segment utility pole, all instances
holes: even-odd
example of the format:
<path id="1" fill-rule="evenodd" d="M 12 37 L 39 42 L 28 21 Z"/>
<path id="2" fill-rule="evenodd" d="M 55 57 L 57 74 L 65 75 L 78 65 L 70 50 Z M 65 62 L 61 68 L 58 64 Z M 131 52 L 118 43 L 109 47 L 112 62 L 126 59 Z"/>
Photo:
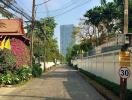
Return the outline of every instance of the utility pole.
<path id="1" fill-rule="evenodd" d="M 127 100 L 127 78 L 121 78 L 120 76 L 120 100 Z M 124 31 L 123 29 L 124 34 L 127 34 L 128 32 L 128 0 L 124 0 Z"/>
<path id="2" fill-rule="evenodd" d="M 32 64 L 33 58 L 32 60 L 33 56 L 33 47 L 34 35 L 34 31 L 35 17 L 35 0 L 33 0 L 32 7 L 32 16 L 31 29 L 31 41 L 30 52 L 30 56 L 31 66 L 32 68 Z"/>
<path id="3" fill-rule="evenodd" d="M 124 0 L 124 34 L 127 34 L 128 32 L 128 0 Z"/>

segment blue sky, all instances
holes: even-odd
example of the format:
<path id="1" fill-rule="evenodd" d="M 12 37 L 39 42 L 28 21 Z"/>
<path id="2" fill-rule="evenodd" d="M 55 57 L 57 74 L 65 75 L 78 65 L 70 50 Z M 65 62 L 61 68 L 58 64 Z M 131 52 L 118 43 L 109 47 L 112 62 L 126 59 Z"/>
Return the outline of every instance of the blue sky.
<path id="1" fill-rule="evenodd" d="M 100 0 L 49 0 L 49 2 L 43 5 L 39 6 L 37 6 L 36 15 L 36 19 L 43 18 L 49 16 L 56 16 L 55 18 L 57 25 L 56 29 L 55 30 L 55 37 L 57 38 L 59 45 L 60 37 L 60 25 L 68 24 L 72 24 L 77 25 L 79 23 L 80 19 L 85 13 L 88 10 L 94 7 L 95 6 L 101 5 L 100 4 Z M 19 5 L 23 8 L 31 15 L 32 1 L 33 0 L 16 0 Z M 36 0 L 36 4 L 39 4 L 47 0 Z M 112 0 L 106 0 L 109 1 L 114 1 Z"/>

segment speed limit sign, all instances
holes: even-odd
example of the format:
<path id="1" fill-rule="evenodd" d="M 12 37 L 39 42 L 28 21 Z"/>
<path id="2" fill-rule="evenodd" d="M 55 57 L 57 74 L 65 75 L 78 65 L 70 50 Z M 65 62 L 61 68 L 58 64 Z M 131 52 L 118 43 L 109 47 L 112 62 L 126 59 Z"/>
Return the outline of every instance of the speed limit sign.
<path id="1" fill-rule="evenodd" d="M 130 70 L 126 67 L 121 67 L 119 70 L 119 75 L 120 77 L 125 79 L 130 77 Z"/>

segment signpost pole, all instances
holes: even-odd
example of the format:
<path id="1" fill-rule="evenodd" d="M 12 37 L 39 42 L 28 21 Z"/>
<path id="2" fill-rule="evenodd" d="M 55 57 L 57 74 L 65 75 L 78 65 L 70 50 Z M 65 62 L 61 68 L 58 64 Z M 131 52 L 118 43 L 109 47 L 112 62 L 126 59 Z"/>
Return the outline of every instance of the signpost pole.
<path id="1" fill-rule="evenodd" d="M 127 100 L 127 78 L 121 78 L 120 76 L 120 84 L 121 88 L 120 93 L 120 100 Z M 128 33 L 128 0 L 124 0 L 124 32 L 125 34 Z M 123 66 L 122 65 L 122 67 L 123 67 Z"/>
<path id="2" fill-rule="evenodd" d="M 123 66 L 119 69 L 120 81 L 120 100 L 127 100 L 127 78 L 131 77 L 130 76 L 130 71 L 128 67 L 130 67 L 130 52 L 126 50 L 125 49 L 123 45 L 123 49 L 122 47 L 120 54 L 119 52 L 119 58 L 120 66 Z"/>
<path id="3" fill-rule="evenodd" d="M 120 100 L 127 100 L 127 79 L 121 78 L 120 79 L 120 88 L 121 86 L 120 90 L 121 88 L 120 95 Z"/>

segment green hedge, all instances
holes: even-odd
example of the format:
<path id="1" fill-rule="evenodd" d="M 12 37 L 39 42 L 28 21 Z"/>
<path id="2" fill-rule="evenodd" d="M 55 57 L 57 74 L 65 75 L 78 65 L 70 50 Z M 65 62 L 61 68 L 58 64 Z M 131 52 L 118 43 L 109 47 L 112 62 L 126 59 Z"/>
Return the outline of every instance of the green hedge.
<path id="1" fill-rule="evenodd" d="M 109 81 L 100 77 L 93 74 L 82 69 L 79 69 L 79 71 L 87 76 L 91 79 L 96 81 L 96 82 L 100 84 L 106 88 L 112 91 L 115 95 L 119 96 L 120 94 L 120 86 L 117 84 Z M 132 100 L 132 91 L 131 90 L 127 90 L 127 100 Z"/>
<path id="2" fill-rule="evenodd" d="M 32 71 L 32 75 L 35 77 L 40 77 L 42 74 L 42 69 L 40 64 L 33 64 Z"/>

